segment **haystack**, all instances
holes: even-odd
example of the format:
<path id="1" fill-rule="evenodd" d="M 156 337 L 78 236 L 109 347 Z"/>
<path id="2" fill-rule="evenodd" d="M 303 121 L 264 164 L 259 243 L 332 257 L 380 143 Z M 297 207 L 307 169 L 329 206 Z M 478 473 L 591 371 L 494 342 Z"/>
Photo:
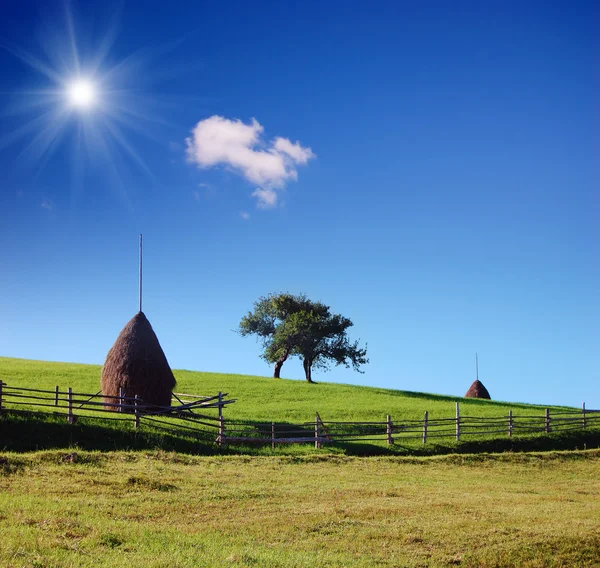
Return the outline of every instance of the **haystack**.
<path id="1" fill-rule="evenodd" d="M 101 385 L 103 395 L 110 396 L 119 396 L 119 389 L 123 388 L 123 396 L 130 397 L 138 395 L 143 403 L 164 406 L 169 406 L 171 402 L 172 391 L 175 385 L 176 381 L 168 362 L 150 323 L 141 310 L 126 324 L 108 353 L 102 370 Z M 105 399 L 105 402 L 115 402 L 110 399 Z"/>
<path id="2" fill-rule="evenodd" d="M 474 398 L 491 399 L 489 392 L 486 388 L 479 380 L 475 380 L 470 387 L 466 393 L 464 397 Z"/>

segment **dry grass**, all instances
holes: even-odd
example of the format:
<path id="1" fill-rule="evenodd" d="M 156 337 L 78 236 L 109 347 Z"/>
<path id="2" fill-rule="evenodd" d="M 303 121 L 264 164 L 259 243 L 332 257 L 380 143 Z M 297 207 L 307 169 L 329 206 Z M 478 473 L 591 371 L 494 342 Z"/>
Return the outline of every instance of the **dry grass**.
<path id="1" fill-rule="evenodd" d="M 86 453 L 44 452 L 0 455 L 0 565 L 5 566 L 268 566 L 326 567 L 339 566 L 600 566 L 600 451 L 482 456 L 448 456 L 440 458 L 353 458 L 341 456 L 267 457 L 197 457 L 160 453 Z"/>
<path id="2" fill-rule="evenodd" d="M 109 397 L 120 396 L 120 389 L 123 389 L 123 396 L 130 397 L 139 395 L 143 403 L 167 406 L 171 405 L 171 394 L 176 382 L 175 378 L 155 333 L 150 323 L 143 312 L 138 312 L 124 327 L 107 355 L 102 371 L 101 379 L 102 393 Z M 107 398 L 107 409 L 114 410 L 110 403 L 115 403 L 113 399 Z"/>

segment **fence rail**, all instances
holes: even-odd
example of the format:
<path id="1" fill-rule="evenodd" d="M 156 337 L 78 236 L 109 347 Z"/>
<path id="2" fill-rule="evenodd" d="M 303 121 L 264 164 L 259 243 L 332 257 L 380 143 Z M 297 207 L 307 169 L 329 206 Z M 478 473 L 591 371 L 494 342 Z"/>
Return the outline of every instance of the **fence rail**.
<path id="1" fill-rule="evenodd" d="M 521 434 L 546 433 L 591 428 L 600 428 L 600 410 L 589 410 L 583 405 L 581 410 L 558 410 L 551 412 L 546 408 L 543 414 L 515 414 L 511 409 L 508 415 L 496 417 L 485 417 L 462 415 L 457 402 L 455 416 L 431 419 L 427 410 L 422 420 L 415 419 L 393 420 L 389 414 L 385 421 L 323 421 L 317 412 L 314 421 L 295 424 L 270 422 L 228 421 L 224 427 L 223 442 L 249 444 L 269 444 L 273 447 L 279 444 L 302 443 L 314 443 L 317 448 L 329 443 L 364 442 L 383 442 L 389 445 L 411 440 L 419 440 L 424 444 L 433 439 L 450 438 L 460 441 L 466 437 L 497 437 L 504 434 L 510 437 Z"/>
<path id="2" fill-rule="evenodd" d="M 97 418 L 110 421 L 130 421 L 137 430 L 143 423 L 147 423 L 160 430 L 171 432 L 182 431 L 200 438 L 210 439 L 221 445 L 223 441 L 224 422 L 223 413 L 224 408 L 236 400 L 227 398 L 227 393 L 220 393 L 210 396 L 177 393 L 173 395 L 179 405 L 162 406 L 143 403 L 139 396 L 125 396 L 121 390 L 120 396 L 104 395 L 100 392 L 94 393 L 76 393 L 70 388 L 62 390 L 58 386 L 53 390 L 47 390 L 12 386 L 0 381 L 0 412 L 4 410 L 23 413 L 42 413 L 66 416 L 67 421 L 72 424 L 83 418 Z"/>
<path id="3" fill-rule="evenodd" d="M 323 444 L 359 442 L 383 442 L 389 445 L 418 439 L 424 444 L 433 439 L 452 438 L 458 441 L 469 436 L 497 437 L 503 434 L 509 436 L 600 428 L 600 410 L 586 409 L 583 403 L 581 410 L 545 409 L 543 414 L 516 414 L 510 409 L 508 415 L 493 417 L 461 415 L 458 402 L 453 417 L 431 418 L 427 410 L 422 419 L 392 420 L 391 414 L 381 421 L 324 421 L 317 412 L 314 421 L 293 424 L 289 423 L 230 420 L 224 421 L 223 410 L 236 399 L 226 399 L 227 392 L 209 396 L 173 393 L 173 398 L 180 404 L 169 406 L 157 406 L 143 403 L 138 396 L 107 396 L 98 393 L 76 393 L 70 388 L 62 390 L 57 386 L 53 391 L 21 387 L 14 387 L 0 381 L 0 410 L 23 412 L 62 414 L 72 424 L 85 417 L 117 421 L 131 421 L 136 429 L 145 423 L 161 431 L 180 432 L 220 444 L 269 444 L 273 447 L 281 444 L 314 443 L 315 448 L 320 448 Z"/>

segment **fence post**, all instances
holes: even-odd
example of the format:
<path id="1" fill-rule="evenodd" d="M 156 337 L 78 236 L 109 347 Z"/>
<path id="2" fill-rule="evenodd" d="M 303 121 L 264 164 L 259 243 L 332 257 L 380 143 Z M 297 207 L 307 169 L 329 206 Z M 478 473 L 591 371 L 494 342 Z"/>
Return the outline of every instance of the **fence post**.
<path id="1" fill-rule="evenodd" d="M 423 444 L 426 444 L 427 439 L 428 421 L 428 411 L 424 411 L 423 430 Z"/>
<path id="2" fill-rule="evenodd" d="M 118 412 L 121 413 L 123 412 L 124 399 L 123 395 L 124 393 L 124 389 L 121 387 L 119 387 L 119 403 Z"/>
<path id="3" fill-rule="evenodd" d="M 222 447 L 224 443 L 224 436 L 225 438 L 224 429 L 223 406 L 222 401 L 223 397 L 222 392 L 218 392 L 218 409 L 219 431 L 217 442 L 219 447 Z"/>
<path id="4" fill-rule="evenodd" d="M 140 425 L 140 419 L 139 400 L 139 395 L 136 394 L 134 398 L 134 427 L 135 429 L 139 429 Z"/>
<path id="5" fill-rule="evenodd" d="M 391 446 L 394 442 L 392 436 L 392 420 L 390 415 L 387 415 L 386 433 L 387 435 L 387 444 Z"/>
<path id="6" fill-rule="evenodd" d="M 316 413 L 315 418 L 315 449 L 320 449 L 319 432 L 318 413 Z"/>
<path id="7" fill-rule="evenodd" d="M 272 422 L 271 427 L 271 441 L 272 449 L 276 448 L 275 447 L 275 424 L 276 423 Z"/>
<path id="8" fill-rule="evenodd" d="M 550 426 L 550 413 L 548 408 L 546 408 L 545 411 L 545 432 L 548 433 L 551 431 Z"/>
<path id="9" fill-rule="evenodd" d="M 0 381 L 0 411 L 2 411 L 3 405 L 3 383 L 1 379 Z"/>
<path id="10" fill-rule="evenodd" d="M 58 384 L 55 388 L 55 394 L 54 405 L 57 406 L 59 405 L 59 387 Z"/>
<path id="11" fill-rule="evenodd" d="M 508 436 L 511 437 L 512 437 L 513 431 L 513 417 L 512 410 L 509 410 L 508 429 Z"/>
<path id="12" fill-rule="evenodd" d="M 459 404 L 460 403 L 456 402 L 456 440 L 460 442 L 460 415 Z"/>
<path id="13" fill-rule="evenodd" d="M 68 413 L 67 417 L 68 423 L 72 424 L 75 422 L 75 418 L 73 414 L 73 396 L 72 389 L 70 386 L 68 389 Z"/>
<path id="14" fill-rule="evenodd" d="M 583 402 L 582 405 L 582 426 L 585 430 L 586 426 L 586 413 L 585 402 Z"/>

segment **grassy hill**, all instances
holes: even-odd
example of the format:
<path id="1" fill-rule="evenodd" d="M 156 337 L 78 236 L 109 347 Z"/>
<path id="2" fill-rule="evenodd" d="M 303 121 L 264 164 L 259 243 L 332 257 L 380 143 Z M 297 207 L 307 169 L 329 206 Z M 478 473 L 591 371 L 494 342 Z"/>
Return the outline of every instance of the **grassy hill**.
<path id="1" fill-rule="evenodd" d="M 300 381 L 241 375 L 175 370 L 178 383 L 175 391 L 192 394 L 213 395 L 221 391 L 238 401 L 224 409 L 226 428 L 236 430 L 241 421 L 262 431 L 274 421 L 284 429 L 313 420 L 317 411 L 324 421 L 382 422 L 389 413 L 396 425 L 408 420 L 422 421 L 424 412 L 428 412 L 429 420 L 452 419 L 455 413 L 455 402 L 460 401 L 461 417 L 470 417 L 472 424 L 487 418 L 501 418 L 500 429 L 493 427 L 491 432 L 466 435 L 469 431 L 466 425 L 460 443 L 454 439 L 452 421 L 446 426 L 450 434 L 445 437 L 430 437 L 425 446 L 418 436 L 397 438 L 394 446 L 387 446 L 386 440 L 348 443 L 338 440 L 324 451 L 357 454 L 407 453 L 424 454 L 575 449 L 600 447 L 600 428 L 574 429 L 549 433 L 522 431 L 509 439 L 504 421 L 510 409 L 515 417 L 537 416 L 543 425 L 544 406 L 461 398 L 422 393 L 328 383 L 310 384 Z M 146 424 L 139 430 L 134 430 L 130 418 L 115 422 L 89 416 L 74 425 L 67 424 L 64 415 L 7 413 L 0 415 L 2 432 L 0 448 L 24 451 L 32 449 L 76 447 L 101 450 L 158 448 L 188 453 L 213 453 L 220 450 L 214 445 L 215 433 L 208 433 L 209 441 L 202 442 L 190 432 L 162 432 Z M 101 366 L 0 358 L 0 379 L 11 386 L 53 390 L 56 385 L 64 392 L 69 386 L 77 393 L 97 393 L 100 387 Z M 227 451 L 231 453 L 271 453 L 271 447 L 233 447 L 228 444 Z M 300 453 L 314 451 L 308 443 L 301 446 L 277 446 L 276 453 Z M 551 407 L 551 412 L 559 412 L 563 407 Z M 380 434 L 386 430 L 379 426 Z"/>
<path id="2" fill-rule="evenodd" d="M 313 385 L 303 381 L 243 375 L 174 370 L 178 383 L 175 391 L 193 394 L 213 395 L 221 391 L 236 399 L 236 403 L 227 407 L 226 416 L 231 419 L 248 420 L 302 422 L 312 420 L 316 411 L 320 414 L 323 420 L 345 420 L 356 421 L 383 420 L 388 413 L 395 419 L 422 419 L 424 412 L 428 410 L 430 418 L 454 416 L 456 401 L 460 402 L 462 414 L 473 416 L 504 416 L 509 410 L 526 412 L 543 413 L 545 406 L 462 398 L 415 392 L 320 382 Z M 71 386 L 75 392 L 96 393 L 100 387 L 101 366 L 37 361 L 0 357 L 0 379 L 12 386 L 19 386 L 52 390 L 57 385 L 64 389 Z"/>

